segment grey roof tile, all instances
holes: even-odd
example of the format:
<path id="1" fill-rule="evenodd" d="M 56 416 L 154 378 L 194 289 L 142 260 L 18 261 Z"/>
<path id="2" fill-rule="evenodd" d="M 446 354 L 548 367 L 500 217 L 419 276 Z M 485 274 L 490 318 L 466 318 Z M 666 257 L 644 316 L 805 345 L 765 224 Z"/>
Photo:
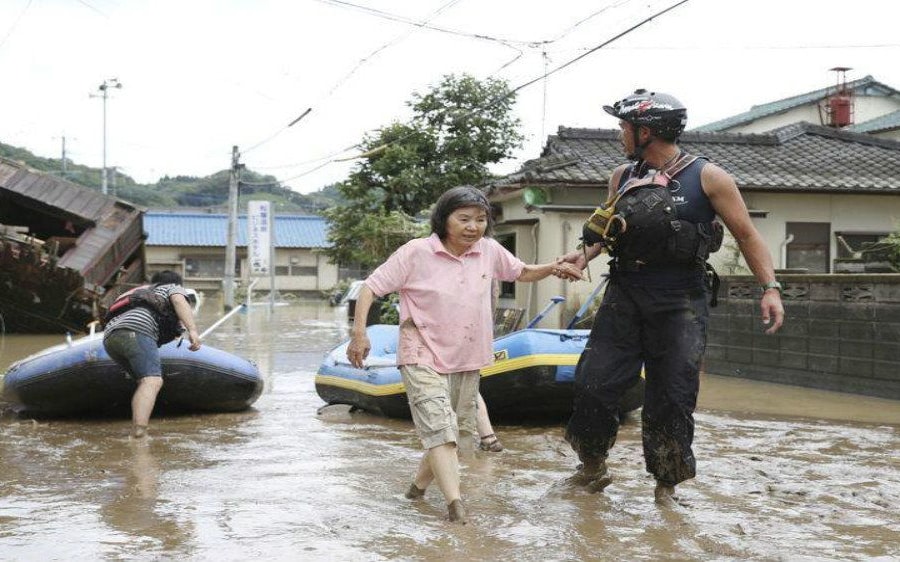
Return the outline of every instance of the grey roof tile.
<path id="1" fill-rule="evenodd" d="M 731 173 L 742 190 L 875 193 L 900 193 L 900 142 L 801 122 L 782 127 L 765 134 L 745 134 L 689 131 L 682 135 L 681 147 L 688 152 L 705 156 Z M 527 161 L 515 172 L 491 183 L 493 189 L 504 191 L 537 184 L 606 187 L 613 169 L 625 161 L 616 129 L 582 129 L 561 127 L 557 134 L 549 137 L 541 157 Z"/>

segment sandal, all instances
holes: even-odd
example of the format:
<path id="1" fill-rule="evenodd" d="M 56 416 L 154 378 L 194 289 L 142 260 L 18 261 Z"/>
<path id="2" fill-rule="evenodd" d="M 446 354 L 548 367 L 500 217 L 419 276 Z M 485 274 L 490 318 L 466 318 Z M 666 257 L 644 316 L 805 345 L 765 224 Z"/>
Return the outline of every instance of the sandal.
<path id="1" fill-rule="evenodd" d="M 503 451 L 503 445 L 494 433 L 483 436 L 480 436 L 480 441 L 479 448 L 484 451 L 495 452 L 499 452 Z"/>

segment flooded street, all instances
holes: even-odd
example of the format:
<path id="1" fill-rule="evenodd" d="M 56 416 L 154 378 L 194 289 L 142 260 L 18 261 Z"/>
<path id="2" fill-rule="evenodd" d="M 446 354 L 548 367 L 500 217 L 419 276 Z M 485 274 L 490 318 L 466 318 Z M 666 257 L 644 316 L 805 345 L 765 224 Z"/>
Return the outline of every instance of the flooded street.
<path id="1" fill-rule="evenodd" d="M 463 493 L 471 518 L 468 526 L 449 524 L 439 490 L 431 488 L 422 502 L 403 498 L 421 454 L 411 422 L 385 419 L 335 406 L 316 414 L 321 405 L 312 378 L 324 354 L 347 336 L 346 310 L 316 303 L 254 309 L 235 317 L 207 336 L 206 343 L 254 360 L 266 378 L 266 389 L 252 410 L 242 413 L 153 418 L 148 441 L 129 441 L 130 420 L 28 420 L 5 412 L 0 419 L 0 560 L 518 560 L 870 560 L 900 559 L 900 402 L 708 376 L 702 382 L 696 434 L 697 478 L 679 487 L 682 504 L 659 507 L 653 500 L 653 480 L 643 469 L 638 416 L 625 423 L 609 462 L 614 483 L 600 496 L 565 489 L 558 483 L 572 472 L 577 461 L 562 437 L 562 426 L 497 426 L 506 450 L 501 453 L 470 452 L 463 459 Z M 0 345 L 0 373 L 14 360 L 61 341 L 61 336 L 6 336 Z M 220 309 L 211 301 L 200 311 L 200 330 L 215 322 Z"/>

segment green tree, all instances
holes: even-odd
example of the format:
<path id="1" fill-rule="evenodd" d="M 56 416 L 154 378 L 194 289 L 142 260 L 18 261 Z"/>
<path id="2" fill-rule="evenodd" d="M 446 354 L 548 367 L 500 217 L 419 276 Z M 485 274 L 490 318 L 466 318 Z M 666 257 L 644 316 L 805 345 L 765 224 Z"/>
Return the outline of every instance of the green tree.
<path id="1" fill-rule="evenodd" d="M 513 150 L 521 146 L 522 136 L 518 131 L 519 121 L 511 112 L 515 99 L 505 81 L 494 79 L 480 81 L 468 75 L 449 75 L 425 94 L 414 93 L 407 104 L 414 113 L 408 123 L 395 122 L 366 135 L 361 143 L 364 158 L 337 188 L 347 202 L 323 212 L 330 222 L 329 239 L 333 246 L 324 252 L 336 263 L 358 263 L 366 267 L 377 265 L 401 244 L 427 230 L 413 218 L 427 210 L 442 193 L 451 187 L 464 184 L 477 185 L 489 177 L 488 165 L 510 157 Z"/>
<path id="2" fill-rule="evenodd" d="M 870 260 L 875 261 L 883 260 L 889 262 L 892 269 L 896 272 L 900 272 L 900 228 L 873 244 L 865 244 L 862 250 L 863 256 Z"/>

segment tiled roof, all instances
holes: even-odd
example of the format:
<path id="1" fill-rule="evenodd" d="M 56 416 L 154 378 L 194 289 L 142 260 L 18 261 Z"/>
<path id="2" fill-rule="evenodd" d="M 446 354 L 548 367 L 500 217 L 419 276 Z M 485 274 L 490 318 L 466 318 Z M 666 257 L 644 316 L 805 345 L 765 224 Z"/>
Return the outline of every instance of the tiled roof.
<path id="1" fill-rule="evenodd" d="M 749 111 L 691 129 L 698 132 L 708 132 L 721 131 L 751 122 L 764 117 L 781 113 L 797 107 L 814 103 L 835 92 L 835 86 L 821 89 L 776 101 L 751 107 Z M 877 81 L 870 75 L 863 78 L 846 83 L 846 87 L 856 95 L 883 96 L 900 96 L 900 92 L 884 84 Z"/>
<path id="2" fill-rule="evenodd" d="M 224 214 L 190 213 L 149 211 L 144 215 L 144 228 L 148 235 L 146 246 L 198 246 L 221 247 L 226 246 L 228 217 Z M 285 215 L 274 215 L 275 222 L 273 243 L 276 248 L 320 248 L 329 246 L 326 236 L 327 232 L 327 224 L 325 219 L 317 216 Z M 238 219 L 236 246 L 247 246 L 247 226 L 246 215 L 241 215 Z"/>
<path id="3" fill-rule="evenodd" d="M 880 116 L 864 122 L 848 126 L 846 130 L 863 133 L 877 133 L 879 132 L 900 129 L 900 110 Z"/>
<path id="4" fill-rule="evenodd" d="M 689 153 L 705 156 L 731 173 L 742 190 L 792 192 L 900 193 L 900 142 L 806 123 L 796 123 L 762 134 L 710 133 L 687 132 L 682 135 L 680 146 Z M 532 185 L 606 187 L 614 167 L 625 162 L 617 130 L 599 129 L 573 129 L 561 127 L 557 135 L 550 136 L 542 156 L 527 162 L 516 172 L 492 183 L 492 191 L 502 192 Z"/>

